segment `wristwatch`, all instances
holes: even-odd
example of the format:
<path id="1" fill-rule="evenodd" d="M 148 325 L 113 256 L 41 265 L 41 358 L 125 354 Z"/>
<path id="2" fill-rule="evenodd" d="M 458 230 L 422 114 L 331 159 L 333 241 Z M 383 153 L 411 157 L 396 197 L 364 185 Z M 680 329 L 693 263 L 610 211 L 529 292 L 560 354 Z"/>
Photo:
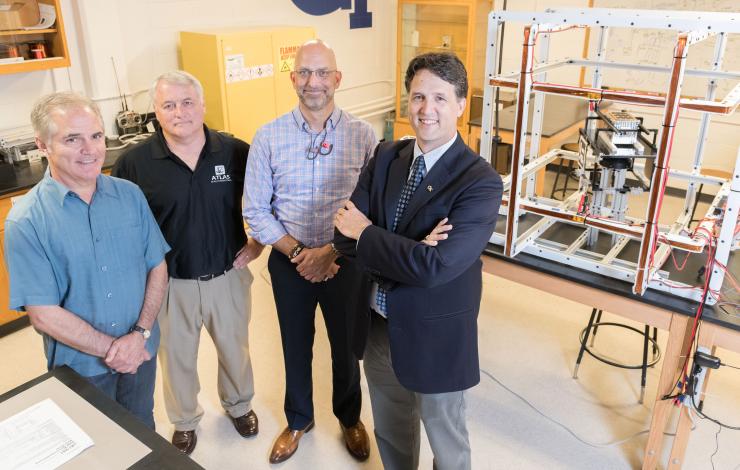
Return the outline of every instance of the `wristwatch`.
<path id="1" fill-rule="evenodd" d="M 145 340 L 149 339 L 151 335 L 151 331 L 142 327 L 137 324 L 132 327 L 129 332 L 133 332 L 135 331 L 141 334 Z"/>
<path id="2" fill-rule="evenodd" d="M 330 249 L 331 247 L 332 254 L 338 258 L 342 256 L 342 253 L 338 250 L 333 242 L 331 243 L 330 244 Z"/>
<path id="3" fill-rule="evenodd" d="M 294 246 L 293 246 L 288 255 L 288 258 L 291 260 L 300 254 L 301 252 L 305 247 L 304 243 L 299 242 Z"/>

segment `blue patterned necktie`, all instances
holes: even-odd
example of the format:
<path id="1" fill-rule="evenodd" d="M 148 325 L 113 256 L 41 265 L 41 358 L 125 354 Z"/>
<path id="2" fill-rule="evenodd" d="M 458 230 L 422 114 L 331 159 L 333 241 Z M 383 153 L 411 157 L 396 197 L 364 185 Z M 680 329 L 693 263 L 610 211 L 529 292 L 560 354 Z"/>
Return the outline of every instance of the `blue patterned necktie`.
<path id="1" fill-rule="evenodd" d="M 412 167 L 410 175 L 403 188 L 401 194 L 400 199 L 396 208 L 395 214 L 391 231 L 395 232 L 399 221 L 403 215 L 408 204 L 415 191 L 426 174 L 426 168 L 423 155 L 418 155 Z M 378 286 L 376 298 L 376 303 L 380 311 L 387 315 L 387 292 L 382 287 Z"/>

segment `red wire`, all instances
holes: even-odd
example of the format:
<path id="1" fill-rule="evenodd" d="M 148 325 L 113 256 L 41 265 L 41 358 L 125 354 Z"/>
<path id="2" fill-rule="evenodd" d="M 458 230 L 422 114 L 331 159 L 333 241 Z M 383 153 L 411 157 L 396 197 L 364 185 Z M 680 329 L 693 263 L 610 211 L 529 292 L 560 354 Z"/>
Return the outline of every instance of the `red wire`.
<path id="1" fill-rule="evenodd" d="M 710 236 L 709 243 L 709 247 L 707 253 L 707 262 L 705 266 L 705 281 L 702 295 L 702 299 L 697 309 L 692 328 L 691 339 L 687 351 L 691 351 L 697 335 L 698 325 L 702 315 L 706 297 L 709 291 L 709 283 L 711 276 L 711 269 L 714 262 L 714 252 L 712 239 Z M 687 377 L 689 358 L 690 360 L 690 354 L 686 354 L 682 371 L 681 377 Z M 686 380 L 682 380 L 681 394 L 686 393 Z"/>
<path id="2" fill-rule="evenodd" d="M 681 264 L 680 268 L 677 263 L 676 259 L 674 255 L 674 251 L 671 247 L 670 252 L 670 254 L 674 265 L 679 272 L 683 270 L 689 258 L 691 253 L 689 252 L 686 253 L 686 256 Z"/>

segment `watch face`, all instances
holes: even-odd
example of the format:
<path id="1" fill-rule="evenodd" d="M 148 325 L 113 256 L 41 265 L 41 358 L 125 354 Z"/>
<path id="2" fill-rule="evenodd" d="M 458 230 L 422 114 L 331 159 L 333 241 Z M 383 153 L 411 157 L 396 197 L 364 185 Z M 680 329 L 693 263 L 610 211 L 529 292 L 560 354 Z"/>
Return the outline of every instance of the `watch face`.
<path id="1" fill-rule="evenodd" d="M 136 326 L 132 327 L 132 331 L 135 331 L 141 334 L 145 338 L 143 339 L 148 339 L 151 335 L 151 331 L 143 328 L 138 325 L 134 325 Z"/>

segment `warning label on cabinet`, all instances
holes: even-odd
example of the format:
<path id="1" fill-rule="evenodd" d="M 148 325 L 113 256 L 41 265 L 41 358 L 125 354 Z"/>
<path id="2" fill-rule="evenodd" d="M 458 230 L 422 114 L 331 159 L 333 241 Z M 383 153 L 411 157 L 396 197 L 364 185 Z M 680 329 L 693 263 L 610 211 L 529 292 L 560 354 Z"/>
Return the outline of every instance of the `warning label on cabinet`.
<path id="1" fill-rule="evenodd" d="M 295 63 L 295 59 L 297 51 L 300 47 L 300 45 L 293 45 L 289 46 L 281 46 L 279 49 L 279 72 L 289 72 L 293 70 Z"/>
<path id="2" fill-rule="evenodd" d="M 243 53 L 225 56 L 225 77 L 226 83 L 231 83 L 270 77 L 274 75 L 273 64 L 263 64 L 251 66 L 246 66 Z"/>

